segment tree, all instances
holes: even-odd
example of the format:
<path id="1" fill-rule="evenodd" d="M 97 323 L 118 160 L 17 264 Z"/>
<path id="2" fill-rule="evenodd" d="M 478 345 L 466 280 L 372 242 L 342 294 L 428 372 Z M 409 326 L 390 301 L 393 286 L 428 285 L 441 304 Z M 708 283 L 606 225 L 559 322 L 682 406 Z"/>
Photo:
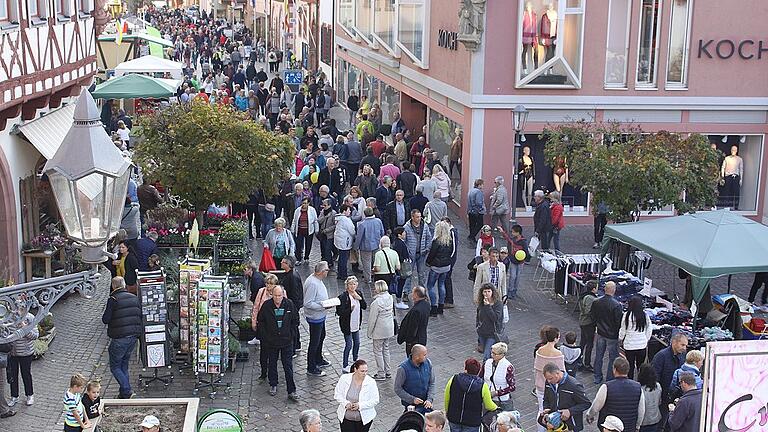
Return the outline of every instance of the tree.
<path id="1" fill-rule="evenodd" d="M 134 158 L 150 178 L 159 180 L 172 189 L 173 193 L 190 202 L 200 216 L 212 203 L 225 204 L 233 202 L 246 202 L 250 193 L 257 189 L 262 189 L 268 194 L 274 193 L 277 185 L 294 159 L 294 145 L 285 137 L 275 136 L 244 115 L 227 106 L 211 105 L 198 100 L 188 105 L 175 105 L 139 119 L 139 135 L 143 140 L 136 150 Z"/>
<path id="2" fill-rule="evenodd" d="M 644 211 L 649 213 L 673 205 L 677 212 L 684 213 L 710 208 L 715 204 L 717 193 L 718 171 L 718 155 L 705 137 L 695 134 L 684 136 L 664 131 L 646 134 L 634 126 L 623 126 L 613 123 L 601 124 L 581 121 L 546 128 L 543 134 L 546 140 L 545 155 L 551 166 L 558 159 L 565 159 L 569 168 L 569 179 L 574 186 L 591 193 L 593 203 L 605 203 L 609 209 L 609 217 L 618 222 L 636 221 Z"/>

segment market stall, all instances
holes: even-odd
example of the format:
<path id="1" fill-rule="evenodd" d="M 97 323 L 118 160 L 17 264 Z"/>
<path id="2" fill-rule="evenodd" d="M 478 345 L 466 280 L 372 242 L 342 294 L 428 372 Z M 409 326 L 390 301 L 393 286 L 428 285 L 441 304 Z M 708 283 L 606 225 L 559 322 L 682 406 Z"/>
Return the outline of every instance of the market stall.
<path id="1" fill-rule="evenodd" d="M 168 74 L 175 79 L 182 79 L 184 64 L 152 56 L 144 56 L 128 61 L 124 62 L 116 66 L 114 70 L 116 76 L 120 76 L 133 73 L 146 74 Z"/>
<path id="2" fill-rule="evenodd" d="M 110 79 L 96 86 L 96 88 L 92 93 L 92 97 L 100 99 L 118 99 L 141 98 L 166 98 L 174 96 L 181 82 L 174 79 L 162 79 L 136 74 L 130 74 Z"/>

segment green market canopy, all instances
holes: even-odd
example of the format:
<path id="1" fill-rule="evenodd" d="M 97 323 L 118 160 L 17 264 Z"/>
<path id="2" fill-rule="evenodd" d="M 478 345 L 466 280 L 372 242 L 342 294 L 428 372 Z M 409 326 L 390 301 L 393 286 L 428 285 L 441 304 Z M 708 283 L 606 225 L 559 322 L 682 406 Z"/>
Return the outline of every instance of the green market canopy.
<path id="1" fill-rule="evenodd" d="M 112 99 L 139 98 L 168 98 L 175 94 L 178 87 L 178 81 L 174 80 L 159 79 L 137 74 L 129 74 L 118 77 L 109 79 L 96 87 L 92 94 L 93 98 Z"/>
<path id="2" fill-rule="evenodd" d="M 740 273 L 761 272 L 768 272 L 768 227 L 728 210 L 718 210 L 638 222 L 608 225 L 605 230 L 606 239 L 603 244 L 603 252 L 607 251 L 610 239 L 617 240 L 632 245 L 679 267 L 691 275 L 694 298 L 697 303 L 701 301 L 711 280 L 720 276 Z"/>

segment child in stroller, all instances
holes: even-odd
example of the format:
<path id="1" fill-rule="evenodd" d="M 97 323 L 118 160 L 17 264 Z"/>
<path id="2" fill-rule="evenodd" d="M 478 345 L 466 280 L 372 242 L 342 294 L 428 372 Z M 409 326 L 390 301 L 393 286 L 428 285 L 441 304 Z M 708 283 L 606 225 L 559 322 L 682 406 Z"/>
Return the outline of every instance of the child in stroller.
<path id="1" fill-rule="evenodd" d="M 444 430 L 447 420 L 445 413 L 440 410 L 435 410 L 423 415 L 421 413 L 409 409 L 402 414 L 390 432 L 441 432 Z"/>

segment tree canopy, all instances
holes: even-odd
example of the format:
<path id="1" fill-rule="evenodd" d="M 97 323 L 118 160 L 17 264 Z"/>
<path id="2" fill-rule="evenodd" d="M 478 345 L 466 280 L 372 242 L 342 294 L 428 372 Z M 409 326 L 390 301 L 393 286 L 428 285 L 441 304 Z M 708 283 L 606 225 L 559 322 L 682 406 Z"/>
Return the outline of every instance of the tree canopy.
<path id="1" fill-rule="evenodd" d="M 151 179 L 156 179 L 172 189 L 173 193 L 188 201 L 198 210 L 206 209 L 211 203 L 226 204 L 233 202 L 246 202 L 250 193 L 257 189 L 264 189 L 267 194 L 274 192 L 277 184 L 293 161 L 295 148 L 287 138 L 274 135 L 232 108 L 195 101 L 188 105 L 174 105 L 139 120 L 139 135 L 144 139 L 136 150 L 134 158 Z"/>
<path id="2" fill-rule="evenodd" d="M 592 194 L 593 208 L 599 203 L 605 203 L 609 209 L 609 217 L 618 222 L 636 221 L 642 213 L 656 211 L 672 205 L 680 214 L 711 208 L 716 203 L 718 175 L 718 153 L 702 135 L 696 134 L 685 136 L 664 131 L 653 133 L 644 133 L 634 125 L 622 126 L 612 123 L 602 124 L 582 121 L 547 127 L 543 133 L 546 141 L 545 156 L 551 165 L 557 158 L 564 158 L 569 168 L 569 178 L 573 185 Z"/>

